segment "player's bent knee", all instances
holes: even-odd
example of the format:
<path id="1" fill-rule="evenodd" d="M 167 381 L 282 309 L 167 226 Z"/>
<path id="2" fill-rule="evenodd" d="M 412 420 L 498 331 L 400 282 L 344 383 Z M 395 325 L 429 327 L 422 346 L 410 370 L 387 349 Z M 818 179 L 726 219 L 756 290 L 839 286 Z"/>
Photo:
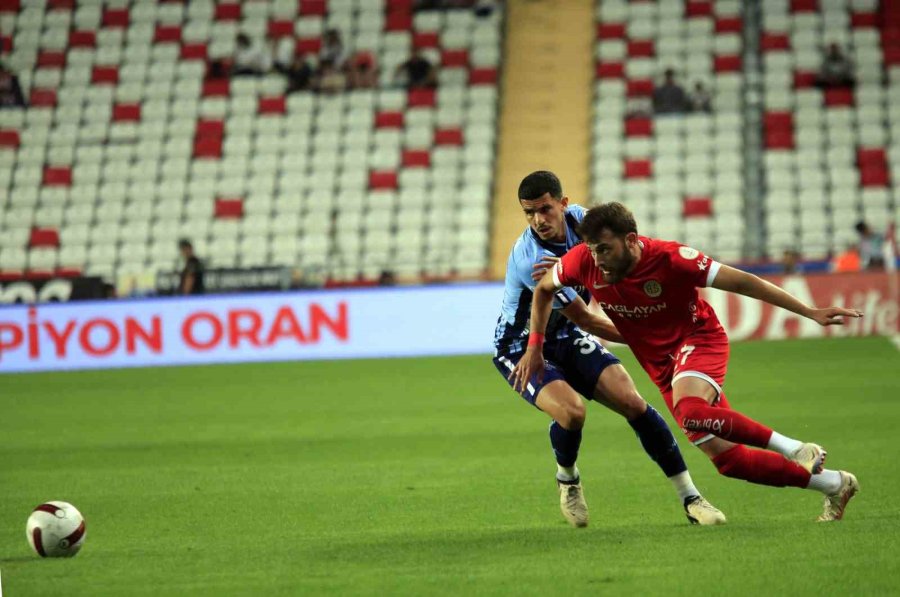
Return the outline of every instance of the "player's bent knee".
<path id="1" fill-rule="evenodd" d="M 750 453 L 749 449 L 742 445 L 734 445 L 732 448 L 716 456 L 711 458 L 719 473 L 727 477 L 742 479 L 746 477 L 745 470 L 745 463 Z"/>
<path id="2" fill-rule="evenodd" d="M 581 429 L 584 425 L 586 414 L 586 408 L 579 398 L 577 401 L 568 403 L 564 407 L 562 415 L 557 421 L 567 430 L 574 430 Z"/>

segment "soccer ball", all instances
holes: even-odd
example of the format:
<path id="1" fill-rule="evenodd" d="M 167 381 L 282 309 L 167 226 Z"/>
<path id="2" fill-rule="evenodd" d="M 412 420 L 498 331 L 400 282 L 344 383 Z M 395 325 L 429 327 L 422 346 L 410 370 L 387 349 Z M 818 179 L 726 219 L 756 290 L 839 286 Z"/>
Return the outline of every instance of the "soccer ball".
<path id="1" fill-rule="evenodd" d="M 84 517 L 72 504 L 60 501 L 51 501 L 38 505 L 28 518 L 26 529 L 27 538 L 34 551 L 42 557 L 70 557 L 76 555 L 82 546 L 86 535 Z"/>

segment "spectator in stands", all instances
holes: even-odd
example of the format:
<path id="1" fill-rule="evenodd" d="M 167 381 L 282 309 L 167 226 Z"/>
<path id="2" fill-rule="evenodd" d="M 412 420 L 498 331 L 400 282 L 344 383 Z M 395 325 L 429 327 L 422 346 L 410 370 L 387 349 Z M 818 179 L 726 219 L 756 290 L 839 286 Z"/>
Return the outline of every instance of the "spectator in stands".
<path id="1" fill-rule="evenodd" d="M 861 268 L 861 262 L 858 247 L 854 246 L 849 246 L 846 250 L 833 258 L 830 264 L 830 271 L 834 273 L 859 272 Z"/>
<path id="2" fill-rule="evenodd" d="M 360 51 L 355 54 L 349 63 L 348 71 L 350 88 L 358 89 L 370 89 L 377 86 L 378 72 L 373 54 L 367 51 Z"/>
<path id="3" fill-rule="evenodd" d="M 270 58 L 260 44 L 252 42 L 248 35 L 242 33 L 237 36 L 237 50 L 234 57 L 234 61 L 233 74 L 237 76 L 246 75 L 261 75 L 268 71 Z"/>
<path id="4" fill-rule="evenodd" d="M 690 99 L 692 112 L 706 112 L 708 113 L 712 111 L 712 96 L 701 81 L 697 81 Z"/>
<path id="5" fill-rule="evenodd" d="M 345 89 L 347 82 L 346 62 L 347 58 L 340 32 L 335 29 L 329 29 L 325 34 L 319 56 L 319 65 L 318 78 L 320 91 L 329 92 L 337 92 Z"/>
<path id="6" fill-rule="evenodd" d="M 310 90 L 314 87 L 315 79 L 315 73 L 313 68 L 309 61 L 303 56 L 295 56 L 286 73 L 287 79 L 287 93 Z"/>
<path id="7" fill-rule="evenodd" d="M 690 101 L 685 91 L 675 80 L 674 70 L 668 68 L 665 72 L 665 78 L 663 84 L 657 87 L 654 91 L 653 100 L 655 114 L 678 114 L 687 112 L 690 108 Z"/>
<path id="8" fill-rule="evenodd" d="M 425 57 L 424 57 L 419 49 L 415 48 L 412 54 L 408 60 L 398 66 L 395 71 L 394 78 L 403 80 L 406 86 L 411 89 L 416 88 L 436 87 L 437 79 L 437 72 L 435 66 Z"/>
<path id="9" fill-rule="evenodd" d="M 823 57 L 822 64 L 816 80 L 817 85 L 824 88 L 852 87 L 855 83 L 854 70 L 853 66 L 849 58 L 845 55 L 840 47 L 837 43 L 831 43 Z"/>
<path id="10" fill-rule="evenodd" d="M 195 256 L 192 244 L 188 239 L 181 239 L 178 244 L 181 255 L 185 262 L 181 272 L 178 293 L 184 295 L 204 294 L 204 270 L 202 262 Z"/>
<path id="11" fill-rule="evenodd" d="M 295 54 L 295 41 L 292 37 L 284 36 L 279 39 L 274 48 L 273 53 L 273 66 L 276 71 L 288 77 L 294 62 Z"/>
<path id="12" fill-rule="evenodd" d="M 0 108 L 21 107 L 25 106 L 24 98 L 19 81 L 16 75 L 2 64 L 0 64 Z"/>
<path id="13" fill-rule="evenodd" d="M 884 244 L 885 240 L 883 236 L 872 231 L 869 225 L 865 221 L 861 221 L 856 224 L 855 229 L 860 236 L 859 249 L 860 269 L 880 269 L 884 267 Z"/>
<path id="14" fill-rule="evenodd" d="M 642 97 L 636 97 L 628 98 L 626 102 L 626 118 L 649 118 L 653 116 L 653 104 L 651 98 L 644 96 Z"/>
<path id="15" fill-rule="evenodd" d="M 787 249 L 783 251 L 782 259 L 783 273 L 787 275 L 793 275 L 802 273 L 803 269 L 800 255 L 795 249 Z"/>

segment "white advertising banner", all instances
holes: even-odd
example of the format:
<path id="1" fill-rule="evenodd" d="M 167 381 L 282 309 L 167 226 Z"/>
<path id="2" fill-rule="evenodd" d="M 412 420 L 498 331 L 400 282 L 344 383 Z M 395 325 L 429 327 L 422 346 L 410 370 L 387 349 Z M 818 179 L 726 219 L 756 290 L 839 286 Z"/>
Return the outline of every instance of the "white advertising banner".
<path id="1" fill-rule="evenodd" d="M 10 372 L 263 361 L 470 354 L 492 352 L 493 333 L 503 292 L 501 284 L 465 284 L 445 286 L 385 288 L 209 296 L 205 297 L 48 304 L 0 307 L 0 372 Z"/>

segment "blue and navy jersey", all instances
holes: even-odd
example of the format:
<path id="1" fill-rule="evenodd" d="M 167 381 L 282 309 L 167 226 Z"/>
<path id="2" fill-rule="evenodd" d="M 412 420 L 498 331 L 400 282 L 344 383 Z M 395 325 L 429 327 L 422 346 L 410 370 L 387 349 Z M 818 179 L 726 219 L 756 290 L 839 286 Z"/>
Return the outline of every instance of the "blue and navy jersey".
<path id="1" fill-rule="evenodd" d="M 525 350 L 528 335 L 533 291 L 537 283 L 532 278 L 533 266 L 545 256 L 561 257 L 570 249 L 582 241 L 576 231 L 587 210 L 580 205 L 569 205 L 566 210 L 566 243 L 554 243 L 543 241 L 529 226 L 516 242 L 509 257 L 506 274 L 504 295 L 500 314 L 495 332 L 494 344 L 497 353 L 517 353 Z M 591 297 L 585 289 L 577 290 L 566 287 L 557 292 L 553 305 L 554 311 L 551 315 L 545 335 L 548 343 L 577 333 L 578 328 L 557 310 L 565 307 L 579 296 L 587 303 Z"/>

